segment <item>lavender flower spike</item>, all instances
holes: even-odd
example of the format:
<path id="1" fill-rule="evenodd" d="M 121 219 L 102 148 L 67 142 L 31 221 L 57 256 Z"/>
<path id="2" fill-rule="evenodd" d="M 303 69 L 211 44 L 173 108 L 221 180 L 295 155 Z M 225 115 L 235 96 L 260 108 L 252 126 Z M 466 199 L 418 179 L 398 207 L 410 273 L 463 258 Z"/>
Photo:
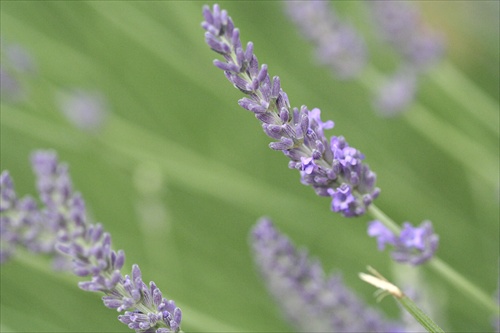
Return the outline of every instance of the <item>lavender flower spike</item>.
<path id="1" fill-rule="evenodd" d="M 2 201 L 0 207 L 2 248 L 0 254 L 2 263 L 11 255 L 15 246 L 23 246 L 34 252 L 41 252 L 64 255 L 71 259 L 73 273 L 78 276 L 91 278 L 90 280 L 78 283 L 80 288 L 87 291 L 98 291 L 104 293 L 103 302 L 106 307 L 125 313 L 117 318 L 136 332 L 151 333 L 179 332 L 182 314 L 173 301 L 164 298 L 158 287 L 152 281 L 148 286 L 143 282 L 139 265 L 133 265 L 131 276 L 122 276 L 121 272 L 125 259 L 124 250 L 114 251 L 112 247 L 111 235 L 104 230 L 102 224 L 90 224 L 87 220 L 85 204 L 80 194 L 73 191 L 67 165 L 59 163 L 55 151 L 36 151 L 32 157 L 33 168 L 37 176 L 38 189 L 43 207 L 39 209 L 34 200 L 28 197 L 21 200 L 17 199 L 12 180 L 7 172 L 3 172 L 0 177 L 0 193 Z"/>
<path id="2" fill-rule="evenodd" d="M 343 284 L 341 277 L 337 273 L 326 277 L 320 263 L 309 258 L 305 250 L 297 250 L 287 237 L 283 235 L 275 228 L 270 220 L 262 218 L 253 229 L 251 240 L 255 261 L 263 277 L 269 291 L 276 300 L 284 313 L 296 330 L 303 332 L 405 332 L 401 325 L 384 320 L 382 314 L 368 306 Z"/>
<path id="3" fill-rule="evenodd" d="M 300 171 L 302 183 L 313 187 L 318 195 L 332 197 L 332 211 L 342 213 L 345 217 L 362 216 L 369 205 L 378 195 L 379 189 L 375 187 L 376 176 L 363 161 L 364 157 L 359 151 L 349 146 L 343 137 L 333 137 L 328 141 L 322 130 L 333 128 L 333 122 L 320 120 L 320 109 L 309 110 L 305 105 L 300 108 L 291 108 L 287 94 L 283 91 L 278 77 L 270 79 L 266 65 L 259 66 L 257 58 L 253 53 L 253 45 L 250 41 L 244 50 L 240 41 L 239 32 L 225 10 L 221 10 L 218 5 L 214 5 L 212 12 L 208 6 L 203 7 L 204 21 L 201 26 L 206 30 L 205 39 L 210 48 L 224 57 L 225 61 L 215 60 L 214 64 L 224 71 L 226 78 L 247 96 L 239 100 L 239 105 L 255 114 L 255 117 L 261 121 L 264 132 L 276 142 L 270 143 L 270 148 L 281 151 L 290 159 L 289 167 Z"/>
<path id="4" fill-rule="evenodd" d="M 431 221 L 425 221 L 418 227 L 414 227 L 406 221 L 398 237 L 381 222 L 376 220 L 370 222 L 368 229 L 368 235 L 372 237 L 377 237 L 378 246 L 379 250 L 384 250 L 386 243 L 394 246 L 392 254 L 393 259 L 398 262 L 407 263 L 414 266 L 422 264 L 432 258 L 438 246 L 439 240 L 439 236 L 434 233 Z"/>

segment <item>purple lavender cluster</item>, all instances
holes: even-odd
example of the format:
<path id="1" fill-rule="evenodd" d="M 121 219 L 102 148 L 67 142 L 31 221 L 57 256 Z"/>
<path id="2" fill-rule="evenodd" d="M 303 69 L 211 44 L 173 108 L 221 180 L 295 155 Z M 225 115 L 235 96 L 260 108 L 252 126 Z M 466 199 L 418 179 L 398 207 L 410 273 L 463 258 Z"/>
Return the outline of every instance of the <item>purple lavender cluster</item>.
<path id="1" fill-rule="evenodd" d="M 307 251 L 297 250 L 287 237 L 279 232 L 268 219 L 262 218 L 252 230 L 251 240 L 255 261 L 267 285 L 269 291 L 277 301 L 286 316 L 297 331 L 306 332 L 406 332 L 400 323 L 395 323 L 387 320 L 377 311 L 369 307 L 343 283 L 339 274 L 333 274 L 326 277 L 320 262 L 309 259 Z"/>
<path id="2" fill-rule="evenodd" d="M 326 65 L 331 68 L 336 76 L 342 79 L 348 79 L 357 76 L 366 64 L 367 58 L 365 43 L 363 39 L 352 26 L 338 17 L 329 2 L 318 0 L 310 0 L 306 1 L 284 1 L 287 14 L 298 27 L 302 34 L 315 45 L 316 55 L 320 63 Z"/>
<path id="3" fill-rule="evenodd" d="M 379 189 L 375 187 L 376 176 L 363 161 L 364 157 L 359 151 L 349 145 L 342 136 L 334 136 L 328 141 L 324 134 L 324 130 L 333 128 L 333 121 L 323 122 L 320 117 L 320 109 L 309 110 L 305 105 L 300 108 L 291 108 L 287 95 L 281 88 L 279 77 L 270 79 L 266 65 L 260 66 L 253 52 L 253 45 L 250 41 L 244 51 L 240 41 L 239 32 L 225 10 L 221 10 L 218 5 L 214 5 L 212 10 L 206 5 L 203 9 L 204 21 L 201 26 L 206 30 L 205 39 L 210 48 L 224 57 L 225 61 L 215 60 L 214 65 L 223 70 L 227 79 L 237 88 L 248 96 L 239 100 L 239 105 L 255 114 L 255 117 L 261 121 L 264 132 L 276 141 L 269 144 L 271 149 L 282 151 L 290 160 L 289 167 L 300 171 L 302 183 L 313 187 L 318 195 L 332 197 L 331 209 L 347 217 L 362 216 L 370 204 L 379 194 Z"/>
<path id="4" fill-rule="evenodd" d="M 394 260 L 398 262 L 407 263 L 414 266 L 422 264 L 431 259 L 437 249 L 439 241 L 439 236 L 434 233 L 431 221 L 425 221 L 418 227 L 413 227 L 410 223 L 405 222 L 399 236 L 396 235 L 381 222 L 376 220 L 369 223 L 368 231 L 368 235 L 375 238 L 376 236 L 379 250 L 383 251 L 388 243 L 394 247 L 391 255 Z"/>
<path id="5" fill-rule="evenodd" d="M 143 282 L 138 265 L 133 265 L 132 276 L 122 276 L 121 270 L 126 259 L 123 250 L 117 251 L 112 250 L 111 235 L 103 230 L 102 224 L 91 224 L 87 222 L 85 204 L 80 194 L 73 191 L 67 165 L 58 162 L 57 153 L 50 151 L 36 151 L 32 157 L 32 165 L 37 178 L 37 185 L 43 207 L 39 209 L 35 200 L 29 196 L 19 199 L 16 194 L 11 177 L 7 171 L 2 172 L 0 179 L 0 189 L 1 203 L 0 210 L 2 247 L 0 253 L 1 263 L 7 261 L 15 252 L 16 247 L 24 247 L 33 252 L 57 255 L 62 254 L 71 259 L 73 274 L 83 277 L 91 277 L 90 281 L 79 282 L 79 286 L 82 290 L 105 293 L 103 300 L 105 306 L 119 312 L 127 311 L 118 317 L 120 321 L 137 332 L 146 333 L 180 332 L 181 309 L 176 307 L 174 302 L 163 297 L 161 292 L 152 281 L 149 287 Z M 57 263 L 62 262 L 56 258 Z"/>

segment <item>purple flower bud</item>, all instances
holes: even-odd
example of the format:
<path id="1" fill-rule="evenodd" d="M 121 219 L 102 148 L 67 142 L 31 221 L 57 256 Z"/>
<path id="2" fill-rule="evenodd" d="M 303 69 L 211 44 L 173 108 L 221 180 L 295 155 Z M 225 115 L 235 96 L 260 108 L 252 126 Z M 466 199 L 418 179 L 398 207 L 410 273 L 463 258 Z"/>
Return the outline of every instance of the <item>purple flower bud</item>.
<path id="1" fill-rule="evenodd" d="M 280 137 L 280 142 L 273 142 L 269 144 L 269 147 L 274 150 L 285 150 L 290 149 L 292 148 L 294 144 L 292 139 L 284 137 Z"/>
<path id="2" fill-rule="evenodd" d="M 249 63 L 252 61 L 253 57 L 253 44 L 252 42 L 248 42 L 247 45 L 247 47 L 245 51 L 245 60 L 248 64 Z"/>
<path id="3" fill-rule="evenodd" d="M 281 90 L 280 81 L 279 77 L 277 76 L 275 76 L 274 78 L 273 76 L 272 94 L 272 98 L 273 98 L 277 99 Z M 281 108 L 280 109 L 281 111 Z"/>
<path id="4" fill-rule="evenodd" d="M 225 54 L 229 52 L 230 50 L 229 46 L 225 43 L 220 41 L 213 35 L 213 31 L 211 31 L 205 33 L 205 42 L 209 45 L 212 50 L 220 54 Z"/>
<path id="5" fill-rule="evenodd" d="M 213 63 L 214 63 L 215 66 L 225 71 L 236 72 L 240 71 L 238 65 L 231 63 L 231 64 L 224 62 L 220 61 L 216 59 Z"/>
<path id="6" fill-rule="evenodd" d="M 237 54 L 240 50 L 243 55 L 240 39 L 239 35 L 240 37 L 239 29 L 237 28 L 235 28 L 231 36 L 231 43 L 236 51 Z M 224 12 L 227 14 L 227 13 L 225 10 Z"/>

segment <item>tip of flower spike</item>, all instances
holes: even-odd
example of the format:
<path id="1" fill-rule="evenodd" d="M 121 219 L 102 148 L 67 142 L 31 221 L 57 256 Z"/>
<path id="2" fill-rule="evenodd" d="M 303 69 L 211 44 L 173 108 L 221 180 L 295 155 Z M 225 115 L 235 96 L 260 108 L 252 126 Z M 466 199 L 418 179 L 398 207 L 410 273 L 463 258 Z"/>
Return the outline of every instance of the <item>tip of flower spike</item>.
<path id="1" fill-rule="evenodd" d="M 56 152 L 52 150 L 36 150 L 31 156 L 31 160 L 34 170 L 37 174 L 44 175 L 49 175 L 55 172 L 58 164 L 58 160 Z"/>
<path id="2" fill-rule="evenodd" d="M 256 238 L 262 238 L 274 232 L 274 226 L 271 220 L 267 217 L 261 217 L 257 222 L 253 229 L 252 230 L 252 235 Z"/>

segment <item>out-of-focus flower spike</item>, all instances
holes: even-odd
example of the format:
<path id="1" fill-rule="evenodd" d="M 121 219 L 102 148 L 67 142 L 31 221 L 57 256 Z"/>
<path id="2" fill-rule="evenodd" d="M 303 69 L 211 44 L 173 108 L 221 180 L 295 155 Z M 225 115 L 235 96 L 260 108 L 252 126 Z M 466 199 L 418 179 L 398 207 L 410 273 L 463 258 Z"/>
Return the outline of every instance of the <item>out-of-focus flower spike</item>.
<path id="1" fill-rule="evenodd" d="M 305 1 L 287 1 L 283 2 L 286 8 L 286 11 L 291 20 L 295 23 L 303 35 L 313 43 L 316 49 L 316 55 L 319 62 L 330 67 L 334 75 L 341 79 L 349 79 L 357 76 L 365 66 L 367 55 L 365 44 L 363 39 L 351 25 L 341 20 L 336 14 L 330 2 L 318 0 L 309 0 Z"/>
<path id="2" fill-rule="evenodd" d="M 368 306 L 343 283 L 340 274 L 334 274 L 326 277 L 319 261 L 310 259 L 305 250 L 297 250 L 287 237 L 279 232 L 268 218 L 261 218 L 251 232 L 251 244 L 256 264 L 260 271 L 268 290 L 275 299 L 286 317 L 297 331 L 306 332 L 405 332 L 400 324 L 385 320 L 382 314 Z"/>
<path id="3" fill-rule="evenodd" d="M 3 102 L 15 104 L 26 100 L 28 93 L 28 87 L 24 84 L 23 79 L 26 78 L 31 77 L 37 73 L 37 67 L 32 55 L 20 44 L 7 42 L 3 37 L 0 42 L 1 63 L 0 68 L 0 100 Z"/>
<path id="4" fill-rule="evenodd" d="M 444 52 L 444 36 L 426 26 L 416 5 L 408 1 L 388 1 L 374 0 L 368 2 L 372 13 L 373 19 L 378 27 L 378 31 L 383 39 L 392 45 L 404 58 L 406 63 L 410 64 L 420 71 L 440 60 Z"/>

